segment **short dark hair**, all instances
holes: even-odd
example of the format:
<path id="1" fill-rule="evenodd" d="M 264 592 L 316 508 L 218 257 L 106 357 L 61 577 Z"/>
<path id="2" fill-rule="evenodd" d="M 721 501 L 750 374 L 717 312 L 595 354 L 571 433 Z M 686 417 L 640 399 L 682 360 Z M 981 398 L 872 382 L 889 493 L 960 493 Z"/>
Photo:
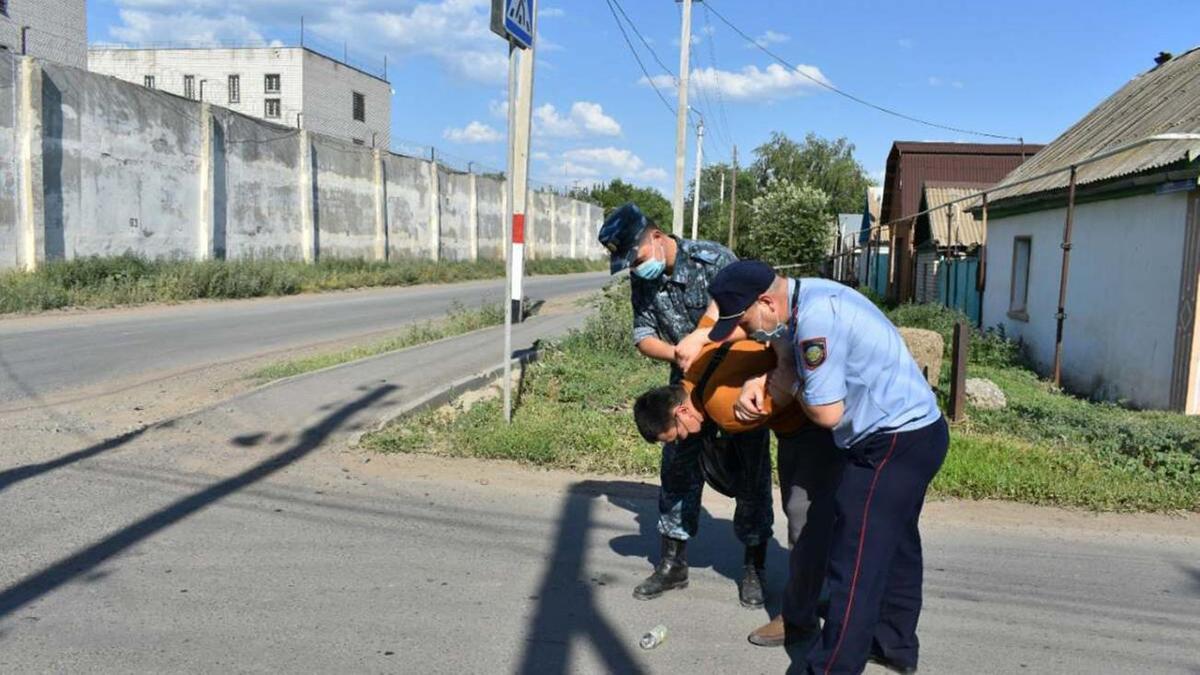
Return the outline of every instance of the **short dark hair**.
<path id="1" fill-rule="evenodd" d="M 647 391 L 637 398 L 633 407 L 635 422 L 639 432 L 646 441 L 652 443 L 658 442 L 658 438 L 674 424 L 674 410 L 685 401 L 687 393 L 681 384 L 668 385 Z"/>

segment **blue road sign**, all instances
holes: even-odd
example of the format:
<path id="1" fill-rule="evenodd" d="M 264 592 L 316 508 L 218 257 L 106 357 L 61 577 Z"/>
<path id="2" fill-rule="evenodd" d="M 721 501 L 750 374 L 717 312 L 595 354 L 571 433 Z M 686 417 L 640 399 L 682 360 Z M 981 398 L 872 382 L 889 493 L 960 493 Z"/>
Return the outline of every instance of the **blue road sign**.
<path id="1" fill-rule="evenodd" d="M 533 0 L 505 0 L 504 19 L 504 27 L 513 40 L 525 48 L 531 47 L 534 40 L 534 31 L 533 27 L 534 19 Z"/>

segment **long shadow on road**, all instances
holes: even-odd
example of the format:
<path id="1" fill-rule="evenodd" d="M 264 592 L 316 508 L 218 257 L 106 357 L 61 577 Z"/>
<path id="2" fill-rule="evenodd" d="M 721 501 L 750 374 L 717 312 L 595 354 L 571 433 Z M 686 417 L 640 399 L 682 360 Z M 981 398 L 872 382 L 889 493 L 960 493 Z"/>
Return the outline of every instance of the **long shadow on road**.
<path id="1" fill-rule="evenodd" d="M 313 426 L 305 430 L 293 446 L 236 475 L 216 483 L 152 513 L 105 538 L 25 578 L 0 592 L 0 619 L 74 579 L 85 575 L 98 566 L 140 542 L 193 515 L 235 492 L 264 479 L 283 468 L 305 457 L 352 417 L 376 404 L 396 389 L 392 384 L 371 389 L 358 398 L 336 409 Z"/>
<path id="2" fill-rule="evenodd" d="M 12 485 L 59 468 L 90 458 L 129 443 L 147 431 L 147 426 L 134 430 L 46 462 L 24 465 L 5 470 L 0 472 L 0 493 Z"/>
<path id="3" fill-rule="evenodd" d="M 611 503 L 633 513 L 640 526 L 638 534 L 621 535 L 610 540 L 610 547 L 620 555 L 650 558 L 657 553 L 658 544 L 656 499 L 657 488 L 636 482 L 587 480 L 574 484 L 564 498 L 553 553 L 547 564 L 537 596 L 537 608 L 527 631 L 527 640 L 521 664 L 515 672 L 525 675 L 555 675 L 575 670 L 569 658 L 574 641 L 591 641 L 595 653 L 603 659 L 606 672 L 633 673 L 646 672 L 596 604 L 593 584 L 599 581 L 588 576 L 586 551 L 594 506 L 598 498 L 605 498 Z M 732 532 L 732 524 L 702 511 L 700 533 L 688 552 L 694 567 L 710 567 L 730 579 L 740 579 L 742 548 Z M 787 568 L 787 551 L 773 541 L 769 549 L 770 567 L 775 570 L 768 587 L 773 612 L 777 612 Z M 736 586 L 730 585 L 730 611 L 743 611 L 737 605 Z M 744 636 L 730 635 L 730 643 L 738 643 Z"/>

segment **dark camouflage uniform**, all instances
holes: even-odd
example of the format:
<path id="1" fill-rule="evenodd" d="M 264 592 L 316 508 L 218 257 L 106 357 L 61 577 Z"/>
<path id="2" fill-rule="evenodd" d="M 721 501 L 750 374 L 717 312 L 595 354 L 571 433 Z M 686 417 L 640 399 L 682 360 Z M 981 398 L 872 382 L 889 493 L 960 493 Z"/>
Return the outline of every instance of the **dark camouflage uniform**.
<path id="1" fill-rule="evenodd" d="M 631 274 L 632 298 L 634 315 L 633 340 L 635 344 L 648 337 L 656 337 L 674 345 L 694 330 L 709 305 L 708 287 L 719 271 L 738 258 L 730 251 L 716 242 L 676 239 L 678 252 L 673 273 L 649 282 Z M 685 541 L 696 534 L 704 482 L 699 460 L 702 443 L 701 435 L 694 435 L 682 443 L 664 445 L 660 475 L 659 530 L 662 535 Z M 742 456 L 742 466 L 760 468 L 744 475 L 737 499 L 734 521 L 735 535 L 748 547 L 770 540 L 772 533 L 773 517 L 769 452 L 769 432 L 764 429 L 734 436 L 734 447 Z M 670 380 L 673 384 L 683 379 L 680 370 L 672 364 Z"/>

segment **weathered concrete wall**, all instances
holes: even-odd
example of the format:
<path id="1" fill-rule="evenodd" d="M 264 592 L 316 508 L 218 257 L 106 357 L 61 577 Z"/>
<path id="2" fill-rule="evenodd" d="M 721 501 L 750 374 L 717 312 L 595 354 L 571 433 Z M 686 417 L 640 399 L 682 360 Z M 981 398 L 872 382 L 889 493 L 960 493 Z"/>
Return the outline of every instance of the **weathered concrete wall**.
<path id="1" fill-rule="evenodd" d="M 506 186 L 504 182 L 478 176 L 476 181 L 478 213 L 478 258 L 483 259 L 503 259 L 506 254 L 505 229 L 505 219 L 507 218 L 505 196 Z"/>
<path id="2" fill-rule="evenodd" d="M 462 261 L 470 259 L 471 234 L 471 192 L 469 175 L 456 173 L 438 169 L 440 208 L 440 260 L 449 261 Z"/>
<path id="3" fill-rule="evenodd" d="M 430 258 L 429 232 L 431 199 L 429 175 L 429 162 L 386 153 L 384 160 L 385 189 L 387 207 L 386 211 L 389 251 L 389 259 L 404 258 Z"/>
<path id="4" fill-rule="evenodd" d="M 136 253 L 156 258 L 190 258 L 196 254 L 200 182 L 199 177 L 201 146 L 200 104 L 56 64 L 43 63 L 41 88 L 42 152 L 46 259 Z"/>
<path id="5" fill-rule="evenodd" d="M 322 257 L 474 259 L 502 259 L 505 254 L 506 188 L 501 181 L 436 169 L 430 162 L 376 151 L 325 136 L 257 120 L 232 111 L 93 73 L 0 52 L 0 269 L 35 266 L 51 260 L 133 253 L 152 258 L 313 259 Z M 540 258 L 572 255 L 601 258 L 605 253 L 591 241 L 600 222 L 600 209 L 548 193 L 529 194 L 526 256 Z M 581 230 L 580 216 L 591 220 Z M 30 106 L 21 106 L 26 91 Z"/>
<path id="6" fill-rule="evenodd" d="M 320 257 L 373 259 L 374 255 L 375 232 L 374 223 L 375 178 L 372 152 L 332 138 L 312 134 L 312 154 L 313 174 L 316 182 L 313 210 Z"/>
<path id="7" fill-rule="evenodd" d="M 16 133 L 17 125 L 16 121 L 17 85 L 16 60 L 9 52 L 0 51 L 0 257 L 0 270 L 18 266 L 18 196 L 19 158 Z"/>
<path id="8" fill-rule="evenodd" d="M 216 256 L 232 259 L 301 259 L 300 185 L 296 170 L 299 160 L 300 148 L 295 130 L 263 124 L 223 109 L 214 108 L 214 251 Z"/>

